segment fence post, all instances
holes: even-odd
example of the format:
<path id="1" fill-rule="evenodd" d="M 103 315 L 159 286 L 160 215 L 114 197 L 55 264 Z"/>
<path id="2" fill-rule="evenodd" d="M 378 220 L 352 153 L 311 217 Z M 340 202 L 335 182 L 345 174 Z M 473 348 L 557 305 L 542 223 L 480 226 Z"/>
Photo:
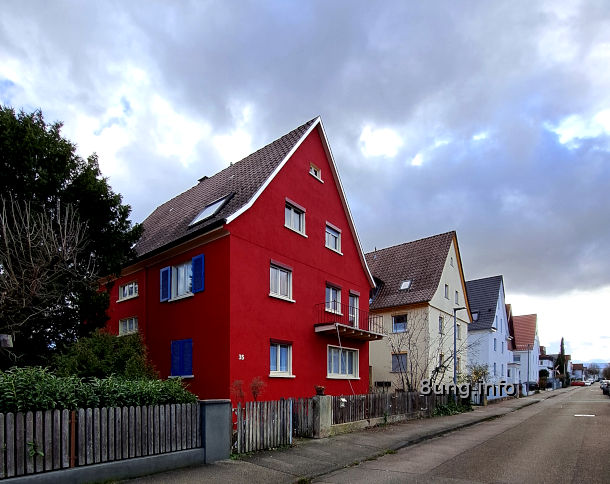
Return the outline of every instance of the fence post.
<path id="1" fill-rule="evenodd" d="M 202 446 L 205 450 L 205 454 L 204 463 L 207 464 L 230 457 L 232 434 L 232 416 L 231 401 L 228 399 L 216 399 L 212 400 L 199 400 L 201 420 L 201 438 Z"/>
<path id="2" fill-rule="evenodd" d="M 330 430 L 332 422 L 332 397 L 327 395 L 317 395 L 313 397 L 313 438 L 324 438 L 330 436 Z"/>

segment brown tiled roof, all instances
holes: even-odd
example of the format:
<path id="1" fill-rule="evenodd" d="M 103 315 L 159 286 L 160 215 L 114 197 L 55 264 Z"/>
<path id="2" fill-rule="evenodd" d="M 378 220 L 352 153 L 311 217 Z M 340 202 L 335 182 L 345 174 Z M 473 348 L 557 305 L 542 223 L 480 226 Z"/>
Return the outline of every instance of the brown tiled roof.
<path id="1" fill-rule="evenodd" d="M 210 177 L 203 177 L 198 184 L 156 208 L 143 222 L 143 234 L 135 247 L 136 252 L 139 257 L 177 242 L 205 232 L 225 222 L 227 218 L 246 205 L 318 118 L 314 118 L 306 123 L 239 161 Z M 212 217 L 192 227 L 188 226 L 206 206 L 227 195 L 232 198 Z"/>
<path id="2" fill-rule="evenodd" d="M 448 255 L 451 243 L 456 236 L 455 231 L 445 233 L 370 252 L 365 255 L 367 263 L 374 277 L 380 281 L 370 308 L 377 309 L 400 306 L 430 301 L 438 288 L 443 269 Z M 406 290 L 400 290 L 401 281 L 411 280 L 411 287 Z"/>
<path id="3" fill-rule="evenodd" d="M 530 314 L 532 315 L 512 316 L 516 350 L 520 351 L 527 350 L 528 345 L 533 345 L 535 339 L 537 320 L 537 314 Z"/>

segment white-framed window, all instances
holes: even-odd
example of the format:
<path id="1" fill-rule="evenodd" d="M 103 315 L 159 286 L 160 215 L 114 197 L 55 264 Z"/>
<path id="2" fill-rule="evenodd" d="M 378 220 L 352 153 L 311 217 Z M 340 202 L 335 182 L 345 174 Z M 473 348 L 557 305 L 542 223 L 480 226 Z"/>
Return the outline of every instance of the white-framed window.
<path id="1" fill-rule="evenodd" d="M 292 300 L 292 272 L 290 269 L 271 264 L 270 269 L 270 295 L 273 296 L 285 299 Z"/>
<path id="2" fill-rule="evenodd" d="M 444 297 L 447 299 L 449 299 L 449 286 L 450 285 L 446 284 L 444 286 Z"/>
<path id="3" fill-rule="evenodd" d="M 494 377 L 497 376 L 497 364 L 495 361 L 494 364 L 493 369 Z"/>
<path id="4" fill-rule="evenodd" d="M 320 181 L 322 181 L 320 168 L 312 163 L 310 163 L 309 171 L 309 175 L 310 174 Z"/>
<path id="5" fill-rule="evenodd" d="M 497 351 L 497 340 L 498 339 L 494 338 L 493 343 L 493 350 L 496 351 Z"/>
<path id="6" fill-rule="evenodd" d="M 354 327 L 358 327 L 359 313 L 359 296 L 356 294 L 350 292 L 349 297 L 349 307 L 348 309 L 349 321 Z"/>
<path id="7" fill-rule="evenodd" d="M 453 268 L 454 264 L 454 260 L 452 256 L 450 258 L 450 264 Z"/>
<path id="8" fill-rule="evenodd" d="M 337 228 L 327 223 L 326 225 L 325 240 L 325 246 L 330 249 L 339 253 L 341 252 L 341 231 Z"/>
<path id="9" fill-rule="evenodd" d="M 192 292 L 192 264 L 190 260 L 188 262 L 172 267 L 172 298 L 175 298 L 191 294 Z"/>
<path id="10" fill-rule="evenodd" d="M 509 368 L 507 368 L 507 377 L 510 378 L 511 376 L 511 369 Z"/>
<path id="11" fill-rule="evenodd" d="M 459 304 L 459 294 L 457 290 L 455 292 L 455 304 Z"/>
<path id="12" fill-rule="evenodd" d="M 332 378 L 358 378 L 358 350 L 331 346 L 329 344 L 327 354 L 327 366 L 328 372 L 327 377 Z"/>
<path id="13" fill-rule="evenodd" d="M 288 343 L 270 342 L 270 376 L 292 376 L 292 344 Z"/>
<path id="14" fill-rule="evenodd" d="M 119 335 L 123 335 L 135 333 L 138 331 L 138 317 L 130 317 L 123 319 L 119 320 Z"/>
<path id="15" fill-rule="evenodd" d="M 392 332 L 395 333 L 399 333 L 406 332 L 407 330 L 407 314 L 404 314 L 400 315 L 392 316 Z"/>
<path id="16" fill-rule="evenodd" d="M 341 289 L 337 287 L 331 285 L 327 285 L 325 293 L 325 307 L 326 311 L 335 313 L 340 314 L 342 313 L 341 302 Z"/>
<path id="17" fill-rule="evenodd" d="M 444 319 L 442 315 L 440 315 L 438 319 L 438 330 L 439 334 L 443 334 L 444 328 Z"/>
<path id="18" fill-rule="evenodd" d="M 503 340 L 501 343 L 501 352 L 503 355 L 504 351 L 504 346 L 505 344 Z"/>
<path id="19" fill-rule="evenodd" d="M 457 333 L 457 339 L 460 340 L 462 339 L 461 326 L 459 323 L 457 325 L 456 323 Z"/>
<path id="20" fill-rule="evenodd" d="M 501 366 L 501 376 L 504 376 L 504 363 L 502 363 Z"/>
<path id="21" fill-rule="evenodd" d="M 119 286 L 119 301 L 136 297 L 138 296 L 138 281 L 133 281 L 126 284 Z"/>
<path id="22" fill-rule="evenodd" d="M 290 202 L 286 201 L 285 208 L 285 226 L 301 234 L 305 235 L 305 210 L 301 208 Z"/>
<path id="23" fill-rule="evenodd" d="M 521 360 L 520 355 L 513 355 L 513 361 L 516 362 L 520 362 Z"/>
<path id="24" fill-rule="evenodd" d="M 396 353 L 392 355 L 391 372 L 396 373 L 406 373 L 407 369 L 407 353 Z"/>

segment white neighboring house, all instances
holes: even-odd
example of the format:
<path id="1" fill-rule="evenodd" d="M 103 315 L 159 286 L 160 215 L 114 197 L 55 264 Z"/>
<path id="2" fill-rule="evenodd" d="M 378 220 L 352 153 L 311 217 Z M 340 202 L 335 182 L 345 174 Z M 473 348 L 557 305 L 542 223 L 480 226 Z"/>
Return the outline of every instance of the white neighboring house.
<path id="1" fill-rule="evenodd" d="M 539 379 L 539 367 L 540 347 L 537 329 L 537 314 L 529 314 L 531 315 L 512 316 L 512 323 L 514 334 L 514 345 L 513 358 L 514 362 L 519 364 L 518 368 L 519 374 L 519 382 L 522 383 L 522 390 L 525 395 L 527 391 L 527 382 L 533 383 L 537 383 Z"/>
<path id="2" fill-rule="evenodd" d="M 499 275 L 466 282 L 467 294 L 473 322 L 468 327 L 468 366 L 479 365 L 487 365 L 489 373 L 488 383 L 499 383 L 503 380 L 510 383 L 518 382 L 512 363 L 513 359 L 511 340 L 506 309 L 503 276 Z M 496 388 L 495 392 L 490 392 L 488 399 L 492 399 L 507 396 Z"/>

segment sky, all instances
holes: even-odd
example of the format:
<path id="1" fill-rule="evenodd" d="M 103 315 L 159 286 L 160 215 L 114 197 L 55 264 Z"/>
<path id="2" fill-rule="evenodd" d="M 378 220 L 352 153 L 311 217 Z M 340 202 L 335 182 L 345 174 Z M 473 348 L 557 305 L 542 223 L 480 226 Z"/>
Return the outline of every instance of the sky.
<path id="1" fill-rule="evenodd" d="M 610 3 L 605 0 L 487 2 L 483 1 L 245 1 L 39 1 L 3 0 L 0 21 L 0 103 L 28 111 L 40 108 L 48 121 L 63 121 L 63 135 L 77 144 L 82 157 L 97 153 L 103 175 L 132 208 L 132 220 L 139 223 L 158 205 L 317 115 L 321 115 L 365 252 L 456 229 L 466 279 L 502 274 L 514 314 L 538 313 L 538 334 L 548 352 L 558 352 L 561 336 L 575 361 L 610 360 L 610 245 Z"/>

